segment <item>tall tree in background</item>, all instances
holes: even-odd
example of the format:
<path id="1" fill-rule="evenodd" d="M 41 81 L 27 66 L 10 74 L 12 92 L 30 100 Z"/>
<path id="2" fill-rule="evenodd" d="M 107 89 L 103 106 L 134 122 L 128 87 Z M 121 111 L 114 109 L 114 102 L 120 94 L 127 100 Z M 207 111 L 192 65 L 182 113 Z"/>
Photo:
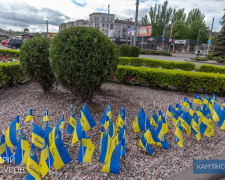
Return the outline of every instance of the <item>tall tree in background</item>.
<path id="1" fill-rule="evenodd" d="M 214 49 L 213 56 L 219 56 L 223 58 L 225 58 L 225 25 L 224 25 L 221 30 L 220 33 L 219 33 L 215 43 Z"/>
<path id="2" fill-rule="evenodd" d="M 225 12 L 222 18 L 221 17 L 222 20 L 220 22 L 221 25 L 224 25 L 225 23 Z M 225 9 L 223 10 L 224 12 L 225 10 Z"/>
<path id="3" fill-rule="evenodd" d="M 173 31 L 172 38 L 179 39 L 186 39 L 188 38 L 189 26 L 183 21 L 176 21 L 173 27 Z"/>
<path id="4" fill-rule="evenodd" d="M 203 22 L 205 18 L 205 14 L 203 13 L 198 9 L 193 9 L 189 12 L 186 22 L 187 24 L 191 24 L 193 21 L 198 20 L 202 22 Z"/>
<path id="5" fill-rule="evenodd" d="M 151 25 L 150 24 L 149 19 L 147 15 L 146 14 L 143 18 L 142 16 L 142 20 L 140 21 L 142 21 L 142 25 L 145 26 Z"/>
<path id="6" fill-rule="evenodd" d="M 151 7 L 149 13 L 150 18 L 150 22 L 153 28 L 152 32 L 157 32 L 157 35 L 162 37 L 164 29 L 166 29 L 166 27 L 168 24 L 170 20 L 170 17 L 172 13 L 172 9 L 170 6 L 168 9 L 168 1 L 165 1 L 163 5 L 158 4 L 160 5 L 155 4 L 155 7 Z"/>
<path id="7" fill-rule="evenodd" d="M 184 13 L 184 9 L 185 11 L 184 7 L 183 9 L 177 9 L 179 10 L 173 9 L 173 11 L 171 19 L 171 24 L 173 24 L 173 25 L 177 22 L 175 21 L 185 22 L 186 18 L 186 13 Z"/>
<path id="8" fill-rule="evenodd" d="M 198 38 L 198 34 L 199 36 L 199 40 L 202 40 L 203 43 L 207 43 L 208 38 L 207 35 L 209 31 L 208 27 L 206 27 L 205 22 L 200 20 L 194 20 L 190 25 L 189 36 L 188 34 L 189 39 L 192 39 L 197 40 Z M 200 36 L 199 34 L 200 31 Z"/>

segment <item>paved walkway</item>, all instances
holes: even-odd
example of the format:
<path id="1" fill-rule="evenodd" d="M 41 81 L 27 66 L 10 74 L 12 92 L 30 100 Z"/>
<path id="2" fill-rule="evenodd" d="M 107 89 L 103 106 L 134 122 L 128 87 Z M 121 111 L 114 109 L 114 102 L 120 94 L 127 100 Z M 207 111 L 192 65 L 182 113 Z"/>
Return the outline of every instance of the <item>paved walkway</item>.
<path id="1" fill-rule="evenodd" d="M 225 171 L 224 174 L 193 174 L 193 167 L 190 168 L 184 171 L 173 175 L 166 179 L 169 180 L 203 180 L 201 179 L 206 180 L 221 180 L 225 178 Z M 211 159 L 220 159 L 224 160 L 225 158 L 225 152 L 221 153 L 223 154 L 217 156 Z"/>

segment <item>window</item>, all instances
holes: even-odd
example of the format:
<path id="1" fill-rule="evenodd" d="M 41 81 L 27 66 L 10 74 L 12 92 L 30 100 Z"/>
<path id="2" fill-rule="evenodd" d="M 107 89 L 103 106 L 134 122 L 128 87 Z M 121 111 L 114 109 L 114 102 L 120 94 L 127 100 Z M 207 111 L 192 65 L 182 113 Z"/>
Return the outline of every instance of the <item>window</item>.
<path id="1" fill-rule="evenodd" d="M 108 29 L 108 25 L 107 23 L 107 27 Z"/>
<path id="2" fill-rule="evenodd" d="M 105 20 L 105 18 L 103 16 L 102 19 L 103 23 Z"/>
<path id="3" fill-rule="evenodd" d="M 102 24 L 102 27 L 104 27 L 104 24 Z"/>

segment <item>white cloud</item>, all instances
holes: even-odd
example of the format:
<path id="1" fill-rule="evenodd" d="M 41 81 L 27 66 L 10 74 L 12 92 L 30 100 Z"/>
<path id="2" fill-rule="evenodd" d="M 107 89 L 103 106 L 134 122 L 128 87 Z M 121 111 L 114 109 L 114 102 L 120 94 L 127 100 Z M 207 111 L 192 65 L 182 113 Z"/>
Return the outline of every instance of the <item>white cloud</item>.
<path id="1" fill-rule="evenodd" d="M 29 16 L 36 16 L 36 23 L 37 21 L 37 17 L 40 17 L 40 24 L 29 22 L 28 27 L 29 29 L 29 26 L 36 31 L 42 28 L 42 32 L 46 31 L 45 21 L 41 19 L 44 16 L 48 16 L 52 15 L 52 21 L 53 22 L 49 21 L 49 25 L 54 32 L 58 32 L 58 27 L 57 23 L 62 23 L 59 21 L 66 22 L 78 19 L 89 19 L 89 14 L 99 11 L 107 13 L 108 5 L 110 5 L 110 13 L 116 14 L 116 17 L 125 19 L 130 17 L 135 18 L 135 6 L 136 0 L 74 0 L 81 4 L 86 4 L 83 8 L 75 4 L 70 0 L 16 0 L 16 3 L 9 1 L 5 1 L 1 0 L 4 2 L 0 2 L 1 9 L 0 10 L 1 15 L 0 18 L 0 27 L 6 29 L 7 28 L 13 29 L 12 21 L 12 17 L 10 21 L 6 17 L 13 16 L 12 15 L 11 6 L 12 6 L 14 14 L 18 13 L 22 15 L 23 14 Z M 212 22 L 212 18 L 215 17 L 214 31 L 218 31 L 221 29 L 221 25 L 219 23 L 220 18 L 223 16 L 225 4 L 225 0 L 188 0 L 184 1 L 178 0 L 169 0 L 169 6 L 176 9 L 181 8 L 185 8 L 185 12 L 188 13 L 191 9 L 195 8 L 199 8 L 206 15 L 205 20 L 207 26 L 211 27 Z M 148 13 L 150 7 L 147 5 L 153 6 L 156 2 L 161 5 L 165 0 L 154 0 L 156 1 L 149 0 L 145 0 L 143 5 L 140 1 L 139 10 L 139 19 Z M 17 20 L 17 17 L 15 17 L 17 28 L 25 26 L 22 22 Z M 36 11 L 31 11 L 28 7 L 34 7 Z M 49 15 L 49 10 L 52 10 L 52 14 Z M 4 18 L 4 13 L 8 15 Z M 58 17 L 53 17 L 55 13 Z M 33 24 L 36 27 L 32 27 Z M 55 20 L 55 24 L 53 23 Z"/>

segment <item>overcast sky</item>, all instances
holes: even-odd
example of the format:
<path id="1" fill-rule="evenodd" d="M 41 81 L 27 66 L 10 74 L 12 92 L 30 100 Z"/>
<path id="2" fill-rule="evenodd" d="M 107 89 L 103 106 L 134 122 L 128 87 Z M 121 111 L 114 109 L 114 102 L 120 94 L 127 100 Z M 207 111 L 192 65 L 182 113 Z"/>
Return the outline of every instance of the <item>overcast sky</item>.
<path id="1" fill-rule="evenodd" d="M 0 0 L 0 28 L 7 30 L 9 29 L 16 30 L 22 30 L 26 27 L 32 32 L 46 32 L 46 22 L 42 17 L 49 17 L 49 32 L 58 32 L 60 23 L 81 19 L 88 19 L 90 14 L 94 12 L 99 12 L 108 13 L 108 3 L 110 6 L 110 13 L 115 14 L 117 18 L 124 19 L 132 17 L 134 20 L 135 14 L 135 6 L 136 0 Z M 170 7 L 178 9 L 181 8 L 185 8 L 185 12 L 188 13 L 191 9 L 195 8 L 199 8 L 205 15 L 205 19 L 207 27 L 211 27 L 212 22 L 212 18 L 215 17 L 214 31 L 220 31 L 221 27 L 219 23 L 224 13 L 223 9 L 225 9 L 225 0 L 168 0 Z M 143 3 L 140 2 L 139 9 L 139 20 L 146 14 L 148 14 L 150 6 L 154 5 L 156 3 L 163 4 L 164 0 L 142 0 Z"/>

